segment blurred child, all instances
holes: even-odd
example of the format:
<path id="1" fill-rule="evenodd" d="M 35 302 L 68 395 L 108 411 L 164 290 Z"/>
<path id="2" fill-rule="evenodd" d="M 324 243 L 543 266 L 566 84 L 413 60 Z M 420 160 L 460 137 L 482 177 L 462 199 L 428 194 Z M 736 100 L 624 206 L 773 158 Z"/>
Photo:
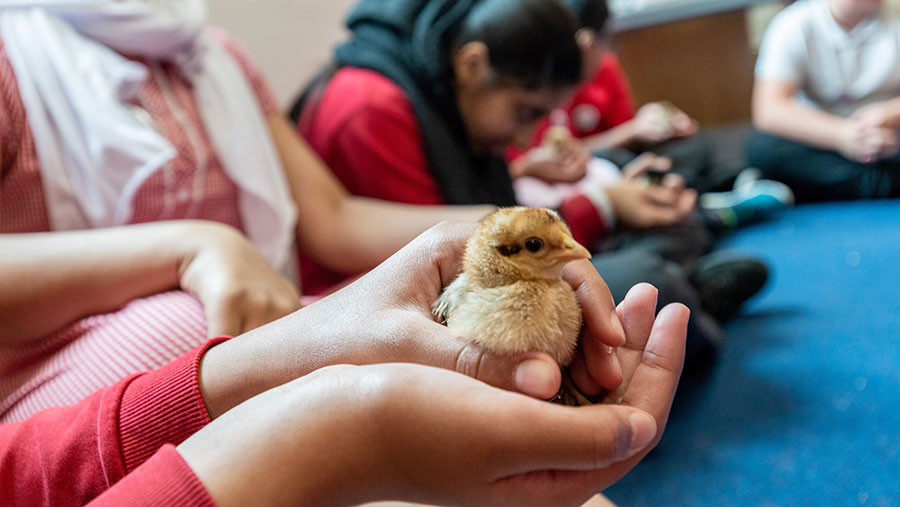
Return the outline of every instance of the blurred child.
<path id="1" fill-rule="evenodd" d="M 723 232 L 760 220 L 793 203 L 793 197 L 786 185 L 770 180 L 761 180 L 759 171 L 747 170 L 740 173 L 733 168 L 713 168 L 709 143 L 696 121 L 668 101 L 648 103 L 636 110 L 627 79 L 614 52 L 610 51 L 607 29 L 609 14 L 605 0 L 563 0 L 577 16 L 580 24 L 577 40 L 583 54 L 584 80 L 572 97 L 539 125 L 530 149 L 524 151 L 511 147 L 507 153 L 519 200 L 530 205 L 551 198 L 556 199 L 568 192 L 603 182 L 605 188 L 621 179 L 609 162 L 623 168 L 640 154 L 649 150 L 665 156 L 673 172 L 682 176 L 687 186 L 701 192 L 699 204 L 705 222 L 712 231 Z M 574 154 L 580 151 L 588 151 L 597 157 L 586 164 L 575 165 L 581 158 Z M 549 150 L 548 145 L 556 146 L 556 150 Z"/>
<path id="2" fill-rule="evenodd" d="M 801 0 L 786 8 L 774 18 L 764 37 L 757 62 L 753 101 L 753 122 L 761 132 L 753 136 L 748 143 L 748 160 L 768 177 L 782 181 L 793 189 L 799 201 L 813 201 L 900 196 L 900 157 L 897 153 L 900 122 L 900 18 L 880 0 Z"/>

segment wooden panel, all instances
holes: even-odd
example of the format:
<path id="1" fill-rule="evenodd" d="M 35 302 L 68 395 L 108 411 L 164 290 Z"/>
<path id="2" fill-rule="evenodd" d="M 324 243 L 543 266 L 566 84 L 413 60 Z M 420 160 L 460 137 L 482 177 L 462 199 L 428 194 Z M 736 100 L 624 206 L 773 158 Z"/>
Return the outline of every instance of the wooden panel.
<path id="1" fill-rule="evenodd" d="M 744 11 L 738 10 L 618 33 L 616 37 L 623 67 L 630 80 L 638 105 L 655 100 L 669 100 L 706 126 L 741 121 L 749 121 L 753 74 L 754 56 L 748 46 L 748 36 Z"/>

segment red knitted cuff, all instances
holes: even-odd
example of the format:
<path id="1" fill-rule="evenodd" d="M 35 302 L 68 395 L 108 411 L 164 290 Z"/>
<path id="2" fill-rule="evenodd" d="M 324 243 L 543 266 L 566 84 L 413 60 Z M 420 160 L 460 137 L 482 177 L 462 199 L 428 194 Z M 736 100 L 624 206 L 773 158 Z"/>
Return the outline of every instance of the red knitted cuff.
<path id="1" fill-rule="evenodd" d="M 203 355 L 208 349 L 228 339 L 222 336 L 211 340 L 158 370 L 137 377 L 129 384 L 122 397 L 118 422 L 121 452 L 126 474 L 138 467 L 166 444 L 178 444 L 207 424 L 210 420 L 199 386 L 199 365 Z"/>

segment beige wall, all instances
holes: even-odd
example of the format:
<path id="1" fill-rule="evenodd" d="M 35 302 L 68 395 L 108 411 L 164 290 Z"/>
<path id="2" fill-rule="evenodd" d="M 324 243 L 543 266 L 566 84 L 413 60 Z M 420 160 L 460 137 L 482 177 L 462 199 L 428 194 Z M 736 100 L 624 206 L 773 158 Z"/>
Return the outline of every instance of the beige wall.
<path id="1" fill-rule="evenodd" d="M 208 0 L 211 22 L 228 30 L 246 45 L 255 56 L 281 104 L 287 106 L 301 86 L 330 56 L 334 45 L 344 37 L 343 22 L 344 16 L 354 0 Z"/>

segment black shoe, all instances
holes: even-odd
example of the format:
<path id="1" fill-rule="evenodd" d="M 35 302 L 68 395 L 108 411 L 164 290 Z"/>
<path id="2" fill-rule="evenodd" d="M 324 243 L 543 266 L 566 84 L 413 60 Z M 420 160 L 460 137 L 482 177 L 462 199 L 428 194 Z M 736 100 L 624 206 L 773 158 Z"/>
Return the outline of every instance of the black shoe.
<path id="1" fill-rule="evenodd" d="M 697 267 L 691 276 L 691 280 L 697 291 L 702 306 L 711 315 L 720 321 L 736 314 L 742 304 L 760 290 L 765 284 L 768 277 L 768 270 L 763 262 L 751 257 L 734 257 L 719 254 L 707 256 L 700 260 Z"/>

